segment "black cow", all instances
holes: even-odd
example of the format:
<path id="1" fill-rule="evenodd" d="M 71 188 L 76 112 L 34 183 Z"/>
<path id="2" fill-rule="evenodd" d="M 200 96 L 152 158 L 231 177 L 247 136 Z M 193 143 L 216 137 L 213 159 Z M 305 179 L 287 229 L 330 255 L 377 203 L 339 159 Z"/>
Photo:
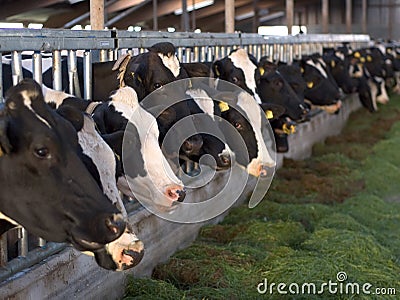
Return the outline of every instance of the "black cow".
<path id="1" fill-rule="evenodd" d="M 323 109 L 331 113 L 337 112 L 341 106 L 341 99 L 342 95 L 337 84 L 328 70 L 325 63 L 319 55 L 302 56 L 302 59 L 293 63 L 300 66 L 303 77 L 306 83 L 305 98 L 310 101 L 313 105 Z"/>
<path id="2" fill-rule="evenodd" d="M 38 84 L 31 80 L 26 80 L 7 90 L 5 106 L 1 109 L 0 126 L 0 145 L 1 149 L 0 166 L 0 179 L 6 188 L 1 189 L 0 196 L 0 208 L 2 219 L 14 225 L 19 224 L 29 229 L 30 232 L 49 241 L 70 243 L 79 250 L 93 252 L 99 264 L 105 268 L 109 268 L 108 261 L 101 259 L 107 253 L 110 243 L 116 240 L 125 232 L 126 226 L 121 213 L 109 200 L 103 193 L 83 162 L 85 156 L 79 145 L 77 133 L 71 124 L 45 104 L 41 90 Z M 11 226 L 3 221 L 2 226 L 2 233 Z"/>

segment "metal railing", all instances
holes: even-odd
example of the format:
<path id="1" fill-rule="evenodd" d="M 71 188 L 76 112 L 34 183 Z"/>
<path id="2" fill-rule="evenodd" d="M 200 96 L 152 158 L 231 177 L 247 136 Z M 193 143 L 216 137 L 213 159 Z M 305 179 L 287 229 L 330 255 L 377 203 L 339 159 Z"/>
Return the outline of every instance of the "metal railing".
<path id="1" fill-rule="evenodd" d="M 255 34 L 236 33 L 232 34 L 218 33 L 192 33 L 142 32 L 130 32 L 117 30 L 99 31 L 80 31 L 44 29 L 40 30 L 25 30 L 0 30 L 0 64 L 5 57 L 10 56 L 13 85 L 22 80 L 22 55 L 28 53 L 32 62 L 33 78 L 42 83 L 42 58 L 50 52 L 53 71 L 53 88 L 61 91 L 62 87 L 61 57 L 66 54 L 68 61 L 68 70 L 69 84 L 67 92 L 74 94 L 79 94 L 73 79 L 77 77 L 77 57 L 81 56 L 83 60 L 84 85 L 83 98 L 91 99 L 92 76 L 91 69 L 93 61 L 101 61 L 114 60 L 123 53 L 129 52 L 133 54 L 143 53 L 149 47 L 156 43 L 168 41 L 175 45 L 178 58 L 181 62 L 196 62 L 213 61 L 228 54 L 234 49 L 241 47 L 246 49 L 258 59 L 266 55 L 271 60 L 281 60 L 289 62 L 306 54 L 317 52 L 321 53 L 324 47 L 334 47 L 348 42 L 354 49 L 369 45 L 370 40 L 368 35 L 307 35 L 288 37 L 265 37 Z M 6 235 L 12 235 L 13 231 L 3 234 L 0 239 L 0 265 L 5 266 L 0 268 L 0 282 L 20 271 L 65 248 L 65 244 L 47 243 L 41 239 L 30 238 L 27 229 L 19 229 L 17 236 L 18 244 L 17 248 L 18 258 L 9 261 L 7 250 L 10 245 Z M 4 94 L 2 81 L 0 81 L 0 95 Z M 3 77 L 2 68 L 0 68 L 0 76 Z M 136 206 L 128 208 L 131 212 Z"/>

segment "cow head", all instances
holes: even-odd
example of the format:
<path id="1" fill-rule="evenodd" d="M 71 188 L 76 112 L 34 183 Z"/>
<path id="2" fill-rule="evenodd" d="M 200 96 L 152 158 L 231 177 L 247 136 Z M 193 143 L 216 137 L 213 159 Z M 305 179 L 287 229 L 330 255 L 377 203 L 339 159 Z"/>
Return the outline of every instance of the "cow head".
<path id="1" fill-rule="evenodd" d="M 44 102 L 40 86 L 32 80 L 26 80 L 7 91 L 5 107 L 1 111 L 0 145 L 2 150 L 0 160 L 0 177 L 6 188 L 1 189 L 0 196 L 0 209 L 3 214 L 25 227 L 32 233 L 49 241 L 60 242 L 70 242 L 79 250 L 97 251 L 103 249 L 105 245 L 119 238 L 123 233 L 126 227 L 122 215 L 103 193 L 91 175 L 82 161 L 82 149 L 79 147 L 77 133 L 69 122 L 50 109 Z"/>
<path id="2" fill-rule="evenodd" d="M 257 81 L 257 87 L 262 103 L 272 103 L 283 106 L 286 110 L 284 115 L 289 117 L 295 121 L 303 121 L 309 110 L 307 106 L 304 102 L 304 96 L 300 98 L 291 86 L 286 78 L 288 78 L 292 83 L 297 78 L 291 74 L 296 70 L 289 70 L 296 67 L 286 66 L 279 66 L 270 62 L 265 57 L 260 60 L 258 67 L 259 78 Z M 299 91 L 304 81 L 295 82 L 299 86 Z M 281 73 L 280 69 L 283 69 L 283 73 Z"/>
<path id="3" fill-rule="evenodd" d="M 123 140 L 116 141 L 122 146 L 112 147 L 115 149 L 121 149 L 122 153 L 118 153 L 122 158 L 124 174 L 118 181 L 119 187 L 128 195 L 144 201 L 148 204 L 164 210 L 172 209 L 177 202 L 182 202 L 185 197 L 185 191 L 182 183 L 175 175 L 162 152 L 159 143 L 159 131 L 156 119 L 148 112 L 139 105 L 137 95 L 134 89 L 130 87 L 124 87 L 117 90 L 111 96 L 110 101 L 107 105 L 108 110 L 107 117 L 102 121 L 107 123 L 104 127 L 113 126 L 112 122 L 120 123 L 122 118 L 125 124 Z"/>
<path id="4" fill-rule="evenodd" d="M 328 72 L 326 65 L 320 57 L 311 57 L 303 57 L 300 63 L 300 65 L 303 77 L 306 82 L 305 98 L 310 101 L 314 105 L 326 109 L 330 112 L 337 112 L 341 106 L 341 93 L 336 83 Z"/>

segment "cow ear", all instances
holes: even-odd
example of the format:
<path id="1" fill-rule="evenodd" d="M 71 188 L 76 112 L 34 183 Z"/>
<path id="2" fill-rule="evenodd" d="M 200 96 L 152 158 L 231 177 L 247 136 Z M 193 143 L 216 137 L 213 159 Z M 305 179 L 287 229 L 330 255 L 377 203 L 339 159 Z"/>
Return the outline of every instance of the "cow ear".
<path id="1" fill-rule="evenodd" d="M 124 68 L 125 69 L 131 58 L 131 56 L 128 52 L 127 54 L 120 56 L 115 63 L 112 68 L 112 71 L 119 70 L 120 68 Z"/>
<path id="2" fill-rule="evenodd" d="M 9 140 L 7 130 L 8 132 L 8 117 L 7 115 L 4 106 L 0 111 L 0 157 L 11 152 L 12 148 L 11 144 Z"/>
<path id="3" fill-rule="evenodd" d="M 84 124 L 83 113 L 79 110 L 72 106 L 68 105 L 63 105 L 58 108 L 56 112 L 71 123 L 75 129 L 76 131 L 80 131 L 83 127 Z"/>
<path id="4" fill-rule="evenodd" d="M 221 75 L 222 66 L 221 65 L 221 61 L 217 61 L 213 63 L 212 69 L 216 77 L 220 77 Z"/>
<path id="5" fill-rule="evenodd" d="M 281 116 L 285 113 L 286 109 L 282 106 L 277 104 L 269 103 L 262 103 L 260 105 L 265 114 L 267 119 L 270 121 L 278 119 Z"/>

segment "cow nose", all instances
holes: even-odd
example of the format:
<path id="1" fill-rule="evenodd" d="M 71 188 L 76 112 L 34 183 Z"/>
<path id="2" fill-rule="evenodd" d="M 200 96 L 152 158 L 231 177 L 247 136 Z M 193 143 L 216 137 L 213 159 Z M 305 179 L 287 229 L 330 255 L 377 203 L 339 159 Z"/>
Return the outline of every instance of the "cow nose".
<path id="1" fill-rule="evenodd" d="M 274 167 L 266 166 L 267 165 L 262 165 L 260 168 L 260 175 L 258 175 L 262 178 L 272 177 L 272 176 L 274 173 Z"/>
<path id="2" fill-rule="evenodd" d="M 194 135 L 184 141 L 182 145 L 182 149 L 185 153 L 189 155 L 190 154 L 195 155 L 193 154 L 198 154 L 203 144 L 203 141 L 201 137 L 197 135 Z"/>
<path id="3" fill-rule="evenodd" d="M 167 187 L 166 191 L 165 195 L 166 193 L 167 198 L 173 202 L 183 202 L 185 198 L 186 194 L 186 193 L 185 189 L 180 186 L 176 185 L 171 186 Z"/>
<path id="4" fill-rule="evenodd" d="M 219 166 L 221 168 L 229 168 L 231 165 L 231 158 L 229 154 L 226 153 L 222 153 L 218 155 L 219 159 L 218 167 Z"/>
<path id="5" fill-rule="evenodd" d="M 121 213 L 118 214 L 113 214 L 112 216 L 106 217 L 105 222 L 106 227 L 107 231 L 110 236 L 110 237 L 115 236 L 115 238 L 119 237 L 124 231 L 126 227 L 126 224 Z"/>

